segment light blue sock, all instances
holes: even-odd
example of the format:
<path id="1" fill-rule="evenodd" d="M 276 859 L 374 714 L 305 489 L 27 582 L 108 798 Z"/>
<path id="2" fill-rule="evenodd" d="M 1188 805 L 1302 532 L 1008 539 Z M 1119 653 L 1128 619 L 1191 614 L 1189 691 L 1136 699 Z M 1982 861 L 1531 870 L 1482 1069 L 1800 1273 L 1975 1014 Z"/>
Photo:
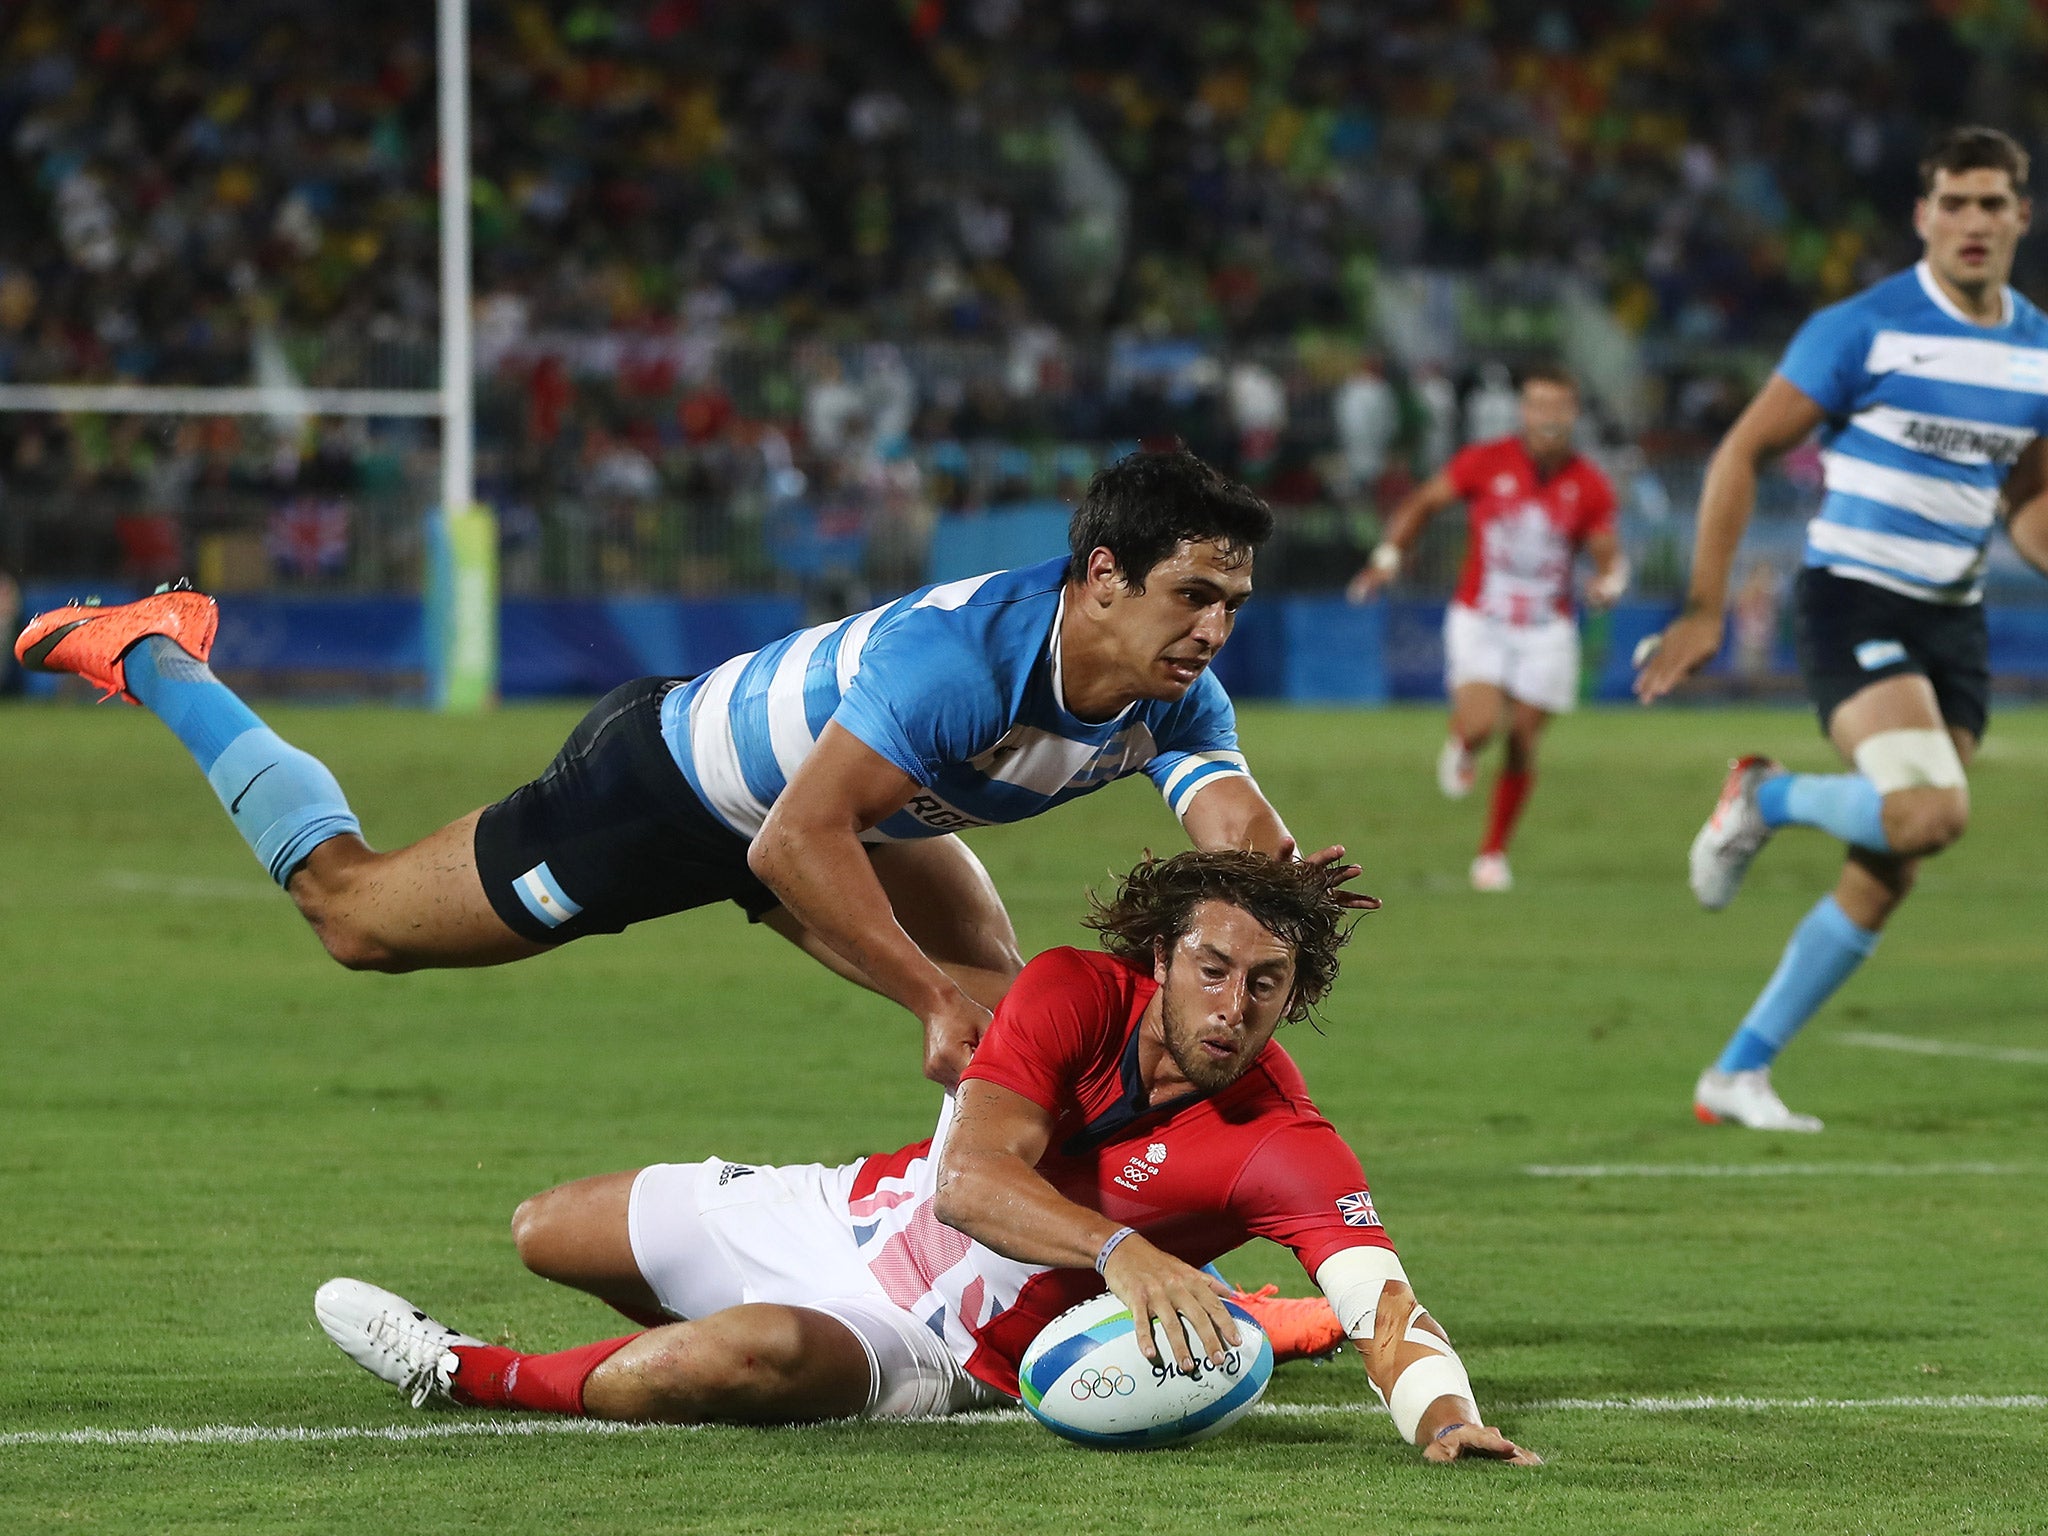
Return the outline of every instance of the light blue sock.
<path id="1" fill-rule="evenodd" d="M 1881 934 L 1855 925 L 1830 894 L 1821 899 L 1795 929 L 1777 968 L 1715 1064 L 1718 1071 L 1733 1072 L 1768 1066 L 1796 1033 L 1874 950 Z"/>
<path id="2" fill-rule="evenodd" d="M 1765 778 L 1757 789 L 1756 804 L 1766 824 L 1774 828 L 1794 823 L 1823 830 L 1852 845 L 1878 852 L 1891 852 L 1882 821 L 1882 796 L 1873 783 L 1860 774 L 1823 775 L 1784 773 Z"/>
<path id="3" fill-rule="evenodd" d="M 202 663 L 164 636 L 150 636 L 128 651 L 123 664 L 127 690 L 171 729 L 194 756 L 236 827 L 280 887 L 315 846 L 341 833 L 360 833 L 360 824 L 330 771 L 316 759 L 284 742 Z"/>

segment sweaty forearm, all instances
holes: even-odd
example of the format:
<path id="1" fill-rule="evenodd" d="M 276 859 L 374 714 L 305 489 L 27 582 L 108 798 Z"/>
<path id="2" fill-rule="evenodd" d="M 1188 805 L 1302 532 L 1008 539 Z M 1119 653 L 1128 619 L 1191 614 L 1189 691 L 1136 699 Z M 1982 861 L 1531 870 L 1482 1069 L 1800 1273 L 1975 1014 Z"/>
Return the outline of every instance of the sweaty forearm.
<path id="1" fill-rule="evenodd" d="M 864 849 L 852 828 L 797 826 L 771 815 L 750 854 L 750 865 L 802 925 L 865 975 L 876 989 L 922 1019 L 957 988 L 904 931 Z"/>
<path id="2" fill-rule="evenodd" d="M 2016 551 L 2037 571 L 2048 577 L 2048 496 L 2032 501 L 2013 510 L 2007 521 L 2008 536 Z"/>
<path id="3" fill-rule="evenodd" d="M 1020 1263 L 1068 1268 L 1092 1268 L 1105 1241 L 1119 1229 L 1109 1218 L 1066 1199 L 1023 1160 L 1005 1154 L 983 1154 L 956 1161 L 949 1157 L 941 1175 L 934 1208 L 939 1221 L 1004 1256 Z"/>

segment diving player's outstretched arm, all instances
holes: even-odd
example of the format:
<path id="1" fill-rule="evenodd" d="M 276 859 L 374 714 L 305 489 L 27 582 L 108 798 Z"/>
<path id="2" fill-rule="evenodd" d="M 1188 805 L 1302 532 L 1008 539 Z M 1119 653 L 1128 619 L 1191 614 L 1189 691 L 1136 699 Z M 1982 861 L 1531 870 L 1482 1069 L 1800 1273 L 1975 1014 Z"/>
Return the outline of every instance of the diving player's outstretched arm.
<path id="1" fill-rule="evenodd" d="M 2006 481 L 2000 497 L 2008 535 L 2016 551 L 2044 576 L 2048 576 L 2048 438 L 2037 439 L 2024 451 Z"/>
<path id="2" fill-rule="evenodd" d="M 1376 1393 L 1387 1406 L 1400 1434 L 1432 1461 L 1445 1462 L 1467 1457 L 1500 1460 L 1516 1465 L 1539 1465 L 1542 1459 L 1484 1423 L 1463 1365 L 1442 1328 L 1417 1300 L 1392 1249 L 1359 1246 L 1338 1252 L 1317 1268 L 1315 1278 L 1344 1323 Z"/>
<path id="3" fill-rule="evenodd" d="M 899 922 L 859 835 L 901 809 L 919 789 L 916 781 L 837 724 L 829 724 L 770 811 L 749 851 L 749 865 L 801 924 L 863 973 L 876 989 L 914 1014 L 925 1028 L 925 1076 L 953 1087 L 991 1018 L 988 1010 L 968 996 L 921 950 Z"/>
<path id="4" fill-rule="evenodd" d="M 1721 440 L 1708 466 L 1700 500 L 1693 561 L 1686 600 L 1680 615 L 1663 631 L 1654 650 L 1640 668 L 1634 691 L 1643 703 L 1655 702 L 1716 655 L 1722 642 L 1728 587 L 1734 556 L 1754 507 L 1759 471 L 1764 462 L 1797 445 L 1824 420 L 1823 408 L 1781 374 L 1774 373 Z"/>

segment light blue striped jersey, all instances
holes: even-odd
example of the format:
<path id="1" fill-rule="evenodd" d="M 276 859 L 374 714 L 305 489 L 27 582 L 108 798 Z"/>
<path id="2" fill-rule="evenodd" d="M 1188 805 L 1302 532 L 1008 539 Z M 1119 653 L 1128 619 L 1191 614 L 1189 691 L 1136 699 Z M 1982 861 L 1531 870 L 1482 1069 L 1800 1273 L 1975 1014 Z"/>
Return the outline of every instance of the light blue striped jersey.
<path id="1" fill-rule="evenodd" d="M 1924 262 L 1810 318 L 1793 339 L 1777 371 L 1828 412 L 1821 439 L 1827 495 L 1807 531 L 1805 563 L 1928 601 L 1950 604 L 1977 603 L 2001 486 L 2020 453 L 2048 426 L 2048 318 L 2008 287 L 2004 321 L 1996 326 L 1973 325 L 1941 290 Z"/>
<path id="2" fill-rule="evenodd" d="M 662 704 L 661 729 L 672 754 L 704 804 L 733 831 L 750 839 L 827 724 L 837 723 L 921 786 L 908 805 L 863 836 L 869 842 L 930 837 L 970 827 L 1019 821 L 1134 772 L 1145 772 L 1180 816 L 1198 791 L 1221 776 L 1249 776 L 1238 746 L 1232 705 L 1220 683 L 1205 670 L 1178 702 L 1137 701 L 1106 722 L 1084 722 L 1065 709 L 1058 644 L 1066 565 L 1064 558 L 921 589 L 880 608 L 800 632 L 736 658 L 670 692 Z"/>

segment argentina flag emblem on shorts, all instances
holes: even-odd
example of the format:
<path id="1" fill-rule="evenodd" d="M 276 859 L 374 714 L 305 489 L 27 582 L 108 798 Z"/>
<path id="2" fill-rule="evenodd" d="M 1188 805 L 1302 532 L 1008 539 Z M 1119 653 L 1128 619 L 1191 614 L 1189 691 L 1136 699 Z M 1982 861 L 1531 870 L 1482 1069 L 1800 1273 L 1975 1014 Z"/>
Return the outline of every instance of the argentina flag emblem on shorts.
<path id="1" fill-rule="evenodd" d="M 535 919 L 551 928 L 557 927 L 578 915 L 583 908 L 568 897 L 552 874 L 547 863 L 544 861 L 515 879 L 514 888 L 522 903 Z"/>
<path id="2" fill-rule="evenodd" d="M 1883 639 L 1865 641 L 1855 646 L 1854 653 L 1860 667 L 1868 672 L 1906 660 L 1907 653 L 1902 643 L 1896 640 Z"/>

